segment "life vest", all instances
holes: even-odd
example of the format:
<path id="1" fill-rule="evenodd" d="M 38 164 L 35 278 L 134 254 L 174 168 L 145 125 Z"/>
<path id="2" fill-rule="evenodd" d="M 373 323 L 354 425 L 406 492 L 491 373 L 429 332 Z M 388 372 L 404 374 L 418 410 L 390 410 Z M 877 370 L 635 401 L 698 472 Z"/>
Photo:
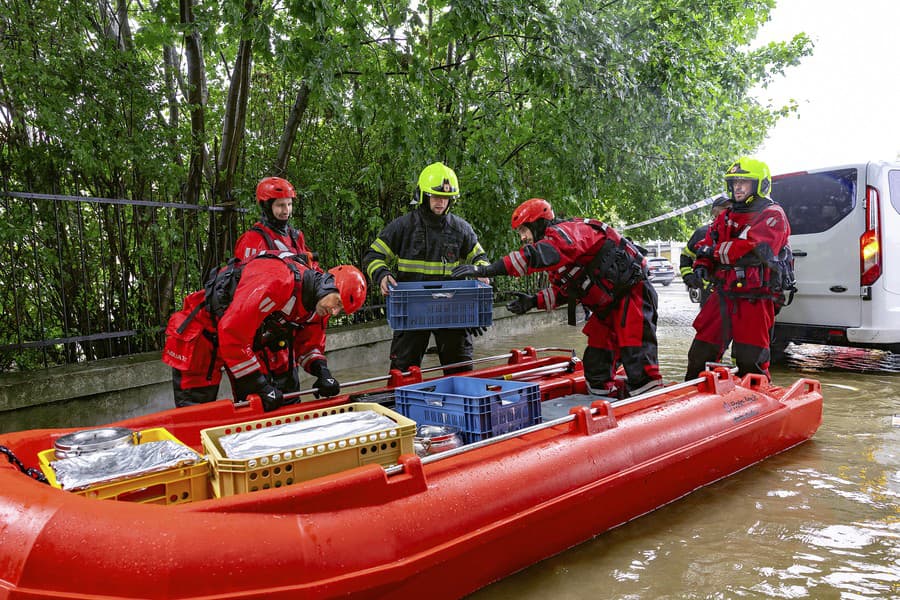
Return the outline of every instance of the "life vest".
<path id="1" fill-rule="evenodd" d="M 601 305 L 610 309 L 622 298 L 628 294 L 632 286 L 648 277 L 648 270 L 645 258 L 638 246 L 603 222 L 592 219 L 576 219 L 604 235 L 605 240 L 596 253 L 585 265 L 573 264 L 565 268 L 557 275 L 560 288 L 563 289 L 568 299 L 569 323 L 575 325 L 575 302 L 581 301 L 590 307 Z M 565 235 L 560 227 L 559 232 Z"/>
<path id="2" fill-rule="evenodd" d="M 269 232 L 265 228 L 256 224 L 249 229 L 260 235 L 265 243 L 267 251 L 275 253 L 284 252 L 293 252 L 304 265 L 315 268 L 317 267 L 318 258 L 318 254 L 310 251 L 305 248 L 304 244 L 300 242 L 298 231 L 292 227 L 288 227 L 288 237 L 291 242 L 291 248 L 287 248 L 281 240 L 277 240 L 271 236 Z"/>
<path id="3" fill-rule="evenodd" d="M 238 286 L 244 266 L 250 263 L 242 263 L 238 258 L 230 258 L 224 267 L 215 268 L 210 271 L 204 284 L 204 300 L 196 305 L 175 332 L 181 336 L 203 307 L 207 309 L 214 328 L 233 300 L 235 291 Z M 288 328 L 288 322 L 284 315 L 273 313 L 266 320 L 255 336 L 254 343 L 254 351 L 267 347 L 287 345 L 290 353 L 290 361 L 293 361 L 293 330 L 301 326 L 292 324 Z M 306 265 L 305 257 L 290 253 L 271 254 L 263 252 L 252 259 L 280 259 L 290 269 L 294 277 L 295 294 L 299 295 L 302 282 L 302 275 L 296 263 Z M 202 332 L 212 344 L 212 351 L 206 379 L 211 379 L 216 361 L 219 343 L 216 330 Z M 266 331 L 272 326 L 272 332 Z"/>
<path id="4" fill-rule="evenodd" d="M 715 269 L 727 272 L 730 271 L 733 275 L 730 282 L 718 280 L 715 285 L 722 295 L 735 298 L 752 298 L 767 297 L 773 299 L 777 310 L 791 303 L 794 295 L 797 290 L 794 272 L 794 259 L 789 241 L 785 240 L 784 245 L 776 255 L 768 245 L 762 244 L 756 247 L 735 264 L 717 264 Z M 749 230 L 767 216 L 766 208 L 744 228 Z M 712 232 L 711 237 L 714 243 L 718 241 L 717 232 Z M 749 286 L 746 292 L 740 289 Z"/>

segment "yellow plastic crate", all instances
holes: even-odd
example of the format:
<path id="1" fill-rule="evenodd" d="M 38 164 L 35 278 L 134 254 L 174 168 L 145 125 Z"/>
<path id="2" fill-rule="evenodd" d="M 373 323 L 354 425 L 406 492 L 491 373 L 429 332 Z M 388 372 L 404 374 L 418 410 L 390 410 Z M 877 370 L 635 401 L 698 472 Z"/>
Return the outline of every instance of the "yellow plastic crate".
<path id="1" fill-rule="evenodd" d="M 203 500 L 209 498 L 209 463 L 205 459 L 193 465 L 169 469 L 110 483 L 102 483 L 72 493 L 91 498 L 116 500 L 147 504 L 171 505 Z M 56 460 L 56 450 L 51 448 L 38 453 L 40 467 L 51 486 L 62 489 L 50 464 Z M 171 441 L 184 445 L 163 427 L 139 431 L 138 442 Z"/>
<path id="2" fill-rule="evenodd" d="M 268 418 L 226 426 L 201 430 L 202 446 L 210 461 L 212 490 L 216 498 L 289 485 L 372 463 L 388 466 L 396 463 L 400 454 L 412 454 L 417 423 L 399 414 L 375 403 L 354 403 L 313 411 L 308 411 L 276 418 Z M 327 442 L 282 451 L 248 459 L 232 459 L 226 457 L 218 439 L 225 435 L 349 412 L 370 410 L 394 420 L 398 427 L 360 435 L 334 439 Z"/>

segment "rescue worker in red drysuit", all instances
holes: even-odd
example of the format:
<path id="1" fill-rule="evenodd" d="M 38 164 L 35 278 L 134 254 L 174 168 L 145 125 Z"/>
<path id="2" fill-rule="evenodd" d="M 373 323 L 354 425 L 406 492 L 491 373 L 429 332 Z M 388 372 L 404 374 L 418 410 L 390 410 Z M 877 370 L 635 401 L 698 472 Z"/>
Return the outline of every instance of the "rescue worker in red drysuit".
<path id="1" fill-rule="evenodd" d="M 261 211 L 261 218 L 237 240 L 233 255 L 240 260 L 245 262 L 261 252 L 289 252 L 306 258 L 310 267 L 318 268 L 314 255 L 306 244 L 303 232 L 291 226 L 289 222 L 292 215 L 293 203 L 297 193 L 291 183 L 280 177 L 266 177 L 259 182 L 256 189 L 256 199 Z"/>
<path id="2" fill-rule="evenodd" d="M 649 282 L 646 260 L 634 244 L 600 221 L 582 218 L 566 220 L 556 219 L 551 206 L 546 200 L 534 198 L 523 203 L 513 212 L 511 224 L 525 246 L 486 267 L 462 265 L 453 270 L 453 277 L 509 275 L 522 276 L 537 272 L 547 272 L 550 286 L 533 295 L 521 293 L 506 306 L 511 312 L 522 314 L 533 308 L 549 310 L 568 302 L 570 307 L 570 323 L 574 324 L 575 301 L 592 310 L 582 331 L 589 338 L 583 361 L 589 391 L 595 395 L 613 397 L 618 395 L 615 379 L 616 366 L 620 361 L 627 375 L 626 392 L 633 396 L 650 390 L 662 384 L 658 366 L 657 323 L 657 293 Z"/>
<path id="3" fill-rule="evenodd" d="M 232 297 L 217 300 L 211 310 L 209 294 L 202 290 L 186 296 L 182 310 L 171 317 L 167 329 L 167 338 L 162 360 L 173 368 L 173 385 L 176 406 L 182 407 L 216 400 L 223 365 L 231 378 L 235 401 L 242 402 L 252 393 L 260 396 L 266 411 L 277 409 L 285 403 L 282 391 L 277 388 L 258 356 L 259 338 L 267 320 L 277 320 L 297 329 L 297 347 L 302 350 L 300 365 L 315 378 L 316 396 L 330 397 L 339 394 L 340 385 L 329 371 L 324 353 L 325 338 L 323 322 L 343 311 L 350 315 L 361 307 L 366 298 L 366 282 L 361 272 L 353 266 L 341 265 L 323 273 L 309 267 L 286 253 L 280 256 L 264 254 L 238 266 L 240 277 Z M 217 318 L 215 304 L 226 307 Z"/>
<path id="4" fill-rule="evenodd" d="M 273 254 L 289 252 L 306 259 L 308 265 L 317 270 L 322 270 L 315 260 L 314 255 L 306 245 L 303 233 L 290 225 L 289 221 L 292 215 L 293 202 L 296 197 L 295 189 L 289 181 L 278 177 L 266 177 L 259 182 L 256 189 L 256 197 L 261 213 L 260 219 L 237 240 L 233 255 L 244 263 L 262 252 Z M 300 387 L 299 361 L 302 357 L 302 348 L 303 339 L 293 335 L 292 328 L 279 327 L 275 321 L 268 321 L 269 329 L 261 334 L 265 341 L 257 356 L 271 375 L 276 388 L 285 393 L 298 391 Z M 324 322 L 308 323 L 307 328 L 320 327 L 324 336 Z M 295 347 L 295 342 L 301 342 L 301 347 Z M 305 337 L 313 334 L 307 331 Z"/>
<path id="5" fill-rule="evenodd" d="M 699 279 L 713 281 L 713 292 L 693 322 L 696 334 L 689 351 L 686 380 L 695 379 L 705 367 L 705 363 L 719 361 L 728 345 L 733 341 L 731 354 L 741 376 L 751 372 L 769 376 L 770 350 L 770 333 L 774 323 L 776 293 L 772 288 L 773 265 L 789 243 L 790 227 L 784 211 L 769 198 L 771 178 L 768 166 L 759 160 L 743 157 L 726 169 L 725 181 L 733 206 L 715 218 L 702 242 L 698 246 L 693 270 Z"/>

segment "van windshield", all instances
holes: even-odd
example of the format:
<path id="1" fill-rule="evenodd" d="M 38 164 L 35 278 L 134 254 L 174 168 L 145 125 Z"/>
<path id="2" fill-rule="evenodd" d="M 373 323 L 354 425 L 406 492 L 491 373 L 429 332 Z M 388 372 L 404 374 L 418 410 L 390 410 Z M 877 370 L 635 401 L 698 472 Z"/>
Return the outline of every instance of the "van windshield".
<path id="1" fill-rule="evenodd" d="M 823 232 L 832 227 L 853 211 L 856 205 L 857 189 L 857 169 L 851 168 L 811 174 L 798 174 L 773 179 L 772 198 L 782 206 L 788 218 L 792 234 L 806 234 Z"/>

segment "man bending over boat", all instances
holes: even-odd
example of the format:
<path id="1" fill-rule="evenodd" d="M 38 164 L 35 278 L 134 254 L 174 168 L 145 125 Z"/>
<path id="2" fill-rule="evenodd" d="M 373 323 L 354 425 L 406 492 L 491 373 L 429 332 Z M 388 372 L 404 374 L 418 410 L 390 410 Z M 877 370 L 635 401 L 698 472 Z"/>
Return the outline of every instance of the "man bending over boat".
<path id="1" fill-rule="evenodd" d="M 181 311 L 173 315 L 168 324 L 163 361 L 173 368 L 173 386 L 176 406 L 182 407 L 216 400 L 223 365 L 230 376 L 235 401 L 244 402 L 251 393 L 259 395 L 266 411 L 277 409 L 286 401 L 257 356 L 263 333 L 269 329 L 272 321 L 295 330 L 295 347 L 300 353 L 300 365 L 316 378 L 317 396 L 333 396 L 339 393 L 340 385 L 330 373 L 324 353 L 326 321 L 342 311 L 351 314 L 360 308 L 365 300 L 367 288 L 364 275 L 354 266 L 341 265 L 324 273 L 309 267 L 295 255 L 286 253 L 277 256 L 264 253 L 245 263 L 237 263 L 224 268 L 205 288 L 186 297 Z"/>
<path id="2" fill-rule="evenodd" d="M 583 358 L 587 385 L 592 394 L 609 397 L 617 395 L 614 375 L 618 361 L 623 365 L 627 377 L 626 390 L 629 395 L 637 395 L 662 385 L 658 366 L 657 323 L 657 293 L 647 279 L 648 270 L 645 258 L 634 244 L 606 224 L 596 220 L 583 218 L 565 220 L 557 219 L 551 206 L 545 199 L 533 198 L 523 203 L 512 213 L 511 225 L 525 245 L 496 262 L 486 266 L 461 265 L 453 270 L 453 277 L 490 277 L 500 275 L 522 276 L 537 272 L 548 272 L 550 286 L 533 295 L 521 293 L 506 306 L 512 313 L 523 314 L 533 308 L 550 310 L 568 302 L 570 324 L 575 325 L 575 306 L 577 301 L 592 311 L 583 329 L 589 340 Z"/>

